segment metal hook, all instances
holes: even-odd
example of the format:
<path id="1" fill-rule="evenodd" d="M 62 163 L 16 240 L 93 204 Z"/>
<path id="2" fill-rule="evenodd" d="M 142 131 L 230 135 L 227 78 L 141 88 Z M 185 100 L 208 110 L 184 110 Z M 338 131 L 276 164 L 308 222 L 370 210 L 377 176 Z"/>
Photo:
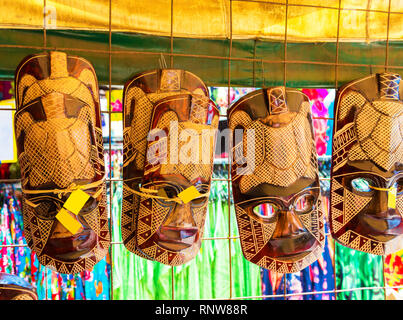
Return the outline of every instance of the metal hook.
<path id="1" fill-rule="evenodd" d="M 264 66 L 263 59 L 261 59 L 261 66 L 262 72 L 263 86 L 261 87 L 265 87 L 265 79 Z"/>

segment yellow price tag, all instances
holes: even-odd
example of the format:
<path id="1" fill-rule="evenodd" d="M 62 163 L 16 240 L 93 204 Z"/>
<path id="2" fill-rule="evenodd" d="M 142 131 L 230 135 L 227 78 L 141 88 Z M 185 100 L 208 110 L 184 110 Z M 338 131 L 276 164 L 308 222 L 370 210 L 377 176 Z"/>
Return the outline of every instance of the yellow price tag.
<path id="1" fill-rule="evenodd" d="M 73 213 L 77 215 L 90 197 L 90 195 L 79 189 L 72 192 L 69 197 L 64 204 L 63 207 Z"/>
<path id="2" fill-rule="evenodd" d="M 396 200 L 397 188 L 392 187 L 392 188 L 389 189 L 388 194 L 388 208 L 396 209 Z"/>
<path id="3" fill-rule="evenodd" d="M 384 188 L 379 188 L 371 186 L 368 186 L 372 189 L 382 191 L 387 191 L 388 195 L 388 208 L 395 209 L 396 207 L 396 201 L 397 189 L 396 187 Z"/>
<path id="4" fill-rule="evenodd" d="M 202 196 L 195 186 L 192 186 L 188 188 L 179 193 L 178 196 L 184 203 L 187 203 L 194 199 L 199 197 Z"/>
<path id="5" fill-rule="evenodd" d="M 81 223 L 80 223 L 72 216 L 71 216 L 69 212 L 63 208 L 57 213 L 56 218 L 67 230 L 73 234 L 76 234 L 82 227 Z"/>

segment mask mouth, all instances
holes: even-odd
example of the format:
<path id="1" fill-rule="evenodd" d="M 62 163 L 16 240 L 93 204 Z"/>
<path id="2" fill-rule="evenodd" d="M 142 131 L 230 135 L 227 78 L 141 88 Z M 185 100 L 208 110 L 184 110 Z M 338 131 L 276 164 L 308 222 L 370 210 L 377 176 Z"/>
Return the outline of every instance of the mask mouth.
<path id="1" fill-rule="evenodd" d="M 283 256 L 276 257 L 278 260 L 288 262 L 295 262 L 301 260 L 307 256 L 307 255 L 311 253 L 311 250 L 308 251 L 299 253 L 285 255 Z"/>
<path id="2" fill-rule="evenodd" d="M 386 217 L 382 217 L 365 214 L 359 219 L 363 222 L 365 230 L 366 228 L 367 230 L 364 234 L 378 241 L 385 242 L 389 241 L 403 234 L 403 230 L 402 219 L 400 215 L 393 214 Z"/>
<path id="3" fill-rule="evenodd" d="M 185 227 L 165 226 L 161 226 L 157 233 L 158 240 L 156 241 L 158 245 L 168 250 L 175 251 L 180 251 L 186 249 L 190 247 L 198 241 L 199 237 L 199 229 L 196 227 Z"/>
<path id="4" fill-rule="evenodd" d="M 301 259 L 307 255 L 311 252 L 314 246 L 317 241 L 309 232 L 300 232 L 295 234 L 288 236 L 276 238 L 272 238 L 268 243 L 269 250 L 271 251 L 268 256 L 278 259 L 290 261 L 296 261 Z"/>
<path id="5" fill-rule="evenodd" d="M 62 237 L 54 238 L 50 238 L 47 243 L 43 251 L 43 253 L 65 262 L 74 261 L 83 258 L 94 248 L 97 243 L 97 236 L 94 231 L 86 227 L 82 232 L 73 235 Z"/>

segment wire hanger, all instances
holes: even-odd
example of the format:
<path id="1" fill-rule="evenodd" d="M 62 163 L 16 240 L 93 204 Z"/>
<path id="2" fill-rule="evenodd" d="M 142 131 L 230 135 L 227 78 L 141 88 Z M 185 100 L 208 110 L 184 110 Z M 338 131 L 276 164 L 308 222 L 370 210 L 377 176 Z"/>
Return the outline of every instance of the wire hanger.
<path id="1" fill-rule="evenodd" d="M 165 58 L 162 53 L 160 54 L 159 63 L 160 69 L 167 69 L 167 64 Z"/>

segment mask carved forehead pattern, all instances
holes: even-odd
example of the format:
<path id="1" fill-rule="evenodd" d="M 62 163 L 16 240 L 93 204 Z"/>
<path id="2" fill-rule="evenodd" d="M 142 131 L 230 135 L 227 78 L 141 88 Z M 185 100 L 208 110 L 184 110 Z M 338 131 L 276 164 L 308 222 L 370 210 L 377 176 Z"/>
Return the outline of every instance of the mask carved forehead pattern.
<path id="1" fill-rule="evenodd" d="M 110 239 L 107 215 L 104 176 L 103 143 L 100 116 L 98 86 L 95 71 L 89 62 L 79 57 L 69 56 L 62 52 L 50 52 L 26 57 L 20 64 L 16 71 L 15 80 L 17 110 L 15 116 L 15 135 L 22 178 L 24 233 L 29 247 L 36 253 L 41 264 L 62 273 L 76 273 L 90 269 L 107 254 Z M 71 192 L 78 188 L 83 189 L 90 197 L 79 211 L 74 213 L 62 209 Z M 73 229 L 56 217 L 62 210 L 65 218 L 77 227 Z"/>
<path id="2" fill-rule="evenodd" d="M 332 235 L 337 241 L 346 246 L 354 249 L 372 254 L 383 255 L 391 253 L 403 248 L 402 236 L 403 232 L 402 214 L 403 210 L 403 199 L 402 195 L 403 183 L 402 177 L 403 173 L 403 111 L 401 79 L 400 75 L 392 73 L 380 73 L 356 80 L 341 87 L 338 91 L 335 107 L 335 125 L 333 137 L 333 151 L 331 182 L 331 199 L 330 223 Z"/>
<path id="3" fill-rule="evenodd" d="M 246 259 L 264 268 L 284 273 L 295 272 L 304 268 L 314 262 L 321 256 L 325 239 L 323 217 L 321 210 L 316 150 L 314 140 L 309 99 L 299 91 L 280 87 L 255 90 L 237 101 L 229 110 L 229 125 L 233 133 L 233 159 L 231 173 L 236 215 L 243 253 Z"/>
<path id="4" fill-rule="evenodd" d="M 121 229 L 123 241 L 128 250 L 146 259 L 153 260 L 169 265 L 180 265 L 194 258 L 200 247 L 206 213 L 211 180 L 215 139 L 215 132 L 218 127 L 218 109 L 208 97 L 208 90 L 202 81 L 190 72 L 176 69 L 163 69 L 143 73 L 136 76 L 125 85 L 124 92 L 124 163 L 123 172 L 124 180 Z M 202 196 L 185 203 L 177 195 L 193 185 Z"/>

